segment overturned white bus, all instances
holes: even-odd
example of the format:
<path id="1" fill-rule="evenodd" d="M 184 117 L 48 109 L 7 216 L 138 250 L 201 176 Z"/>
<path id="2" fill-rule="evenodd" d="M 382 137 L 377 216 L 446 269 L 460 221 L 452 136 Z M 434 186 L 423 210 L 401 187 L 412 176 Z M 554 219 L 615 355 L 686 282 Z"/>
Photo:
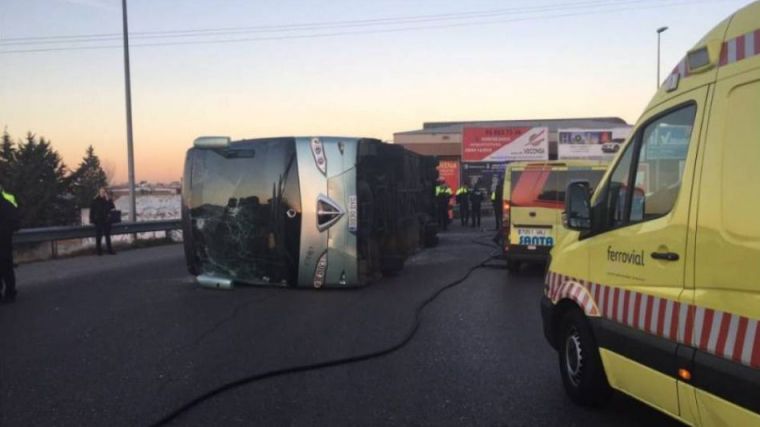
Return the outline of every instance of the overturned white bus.
<path id="1" fill-rule="evenodd" d="M 214 287 L 230 287 L 233 283 L 311 287 L 345 287 L 362 285 L 381 275 L 400 271 L 407 257 L 421 247 L 435 244 L 437 228 L 433 220 L 435 207 L 433 191 L 437 175 L 435 158 L 416 154 L 400 147 L 373 139 L 325 137 L 293 137 L 231 141 L 226 137 L 197 138 L 187 153 L 183 178 L 182 209 L 185 253 L 189 271 L 198 277 L 199 284 Z"/>

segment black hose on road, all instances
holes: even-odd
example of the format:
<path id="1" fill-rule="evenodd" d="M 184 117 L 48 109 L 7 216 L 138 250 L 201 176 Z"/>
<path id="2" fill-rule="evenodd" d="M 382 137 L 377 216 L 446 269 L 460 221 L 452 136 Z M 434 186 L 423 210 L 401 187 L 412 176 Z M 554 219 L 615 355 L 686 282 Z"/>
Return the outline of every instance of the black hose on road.
<path id="1" fill-rule="evenodd" d="M 388 355 L 406 346 L 415 336 L 421 324 L 421 315 L 425 308 L 445 291 L 461 284 L 476 270 L 485 267 L 490 267 L 486 263 L 497 256 L 491 253 L 488 258 L 470 268 L 462 277 L 441 287 L 418 305 L 415 309 L 414 321 L 409 330 L 399 342 L 387 348 L 357 355 L 305 365 L 278 369 L 245 377 L 232 381 L 198 396 L 151 425 L 152 426 L 163 426 L 175 420 L 183 414 L 207 400 L 230 390 L 262 380 L 280 376 L 356 363 L 373 359 Z"/>

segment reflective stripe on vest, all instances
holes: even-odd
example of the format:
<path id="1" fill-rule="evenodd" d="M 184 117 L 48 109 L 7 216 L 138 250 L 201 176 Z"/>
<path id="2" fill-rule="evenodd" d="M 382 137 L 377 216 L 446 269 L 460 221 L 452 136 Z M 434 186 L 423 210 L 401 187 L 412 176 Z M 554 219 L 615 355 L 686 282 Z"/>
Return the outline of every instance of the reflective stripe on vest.
<path id="1" fill-rule="evenodd" d="M 9 193 L 7 193 L 3 191 L 1 196 L 15 207 L 18 207 L 17 202 L 15 196 Z"/>

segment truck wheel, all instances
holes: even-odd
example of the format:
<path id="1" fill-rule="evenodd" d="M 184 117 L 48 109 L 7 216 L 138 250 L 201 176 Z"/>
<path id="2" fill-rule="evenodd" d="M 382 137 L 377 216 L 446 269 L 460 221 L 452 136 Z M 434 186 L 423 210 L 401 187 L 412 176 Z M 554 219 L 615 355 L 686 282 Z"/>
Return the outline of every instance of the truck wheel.
<path id="1" fill-rule="evenodd" d="M 559 355 L 559 364 L 561 376 L 565 389 L 569 396 L 575 403 L 585 406 L 598 406 L 606 402 L 611 395 L 612 390 L 608 384 L 597 346 L 590 327 L 584 315 L 578 310 L 571 310 L 563 316 L 560 324 Z"/>
<path id="2" fill-rule="evenodd" d="M 507 262 L 507 270 L 511 273 L 515 274 L 520 272 L 519 271 L 521 266 L 521 262 L 519 260 L 509 259 L 508 257 Z"/>

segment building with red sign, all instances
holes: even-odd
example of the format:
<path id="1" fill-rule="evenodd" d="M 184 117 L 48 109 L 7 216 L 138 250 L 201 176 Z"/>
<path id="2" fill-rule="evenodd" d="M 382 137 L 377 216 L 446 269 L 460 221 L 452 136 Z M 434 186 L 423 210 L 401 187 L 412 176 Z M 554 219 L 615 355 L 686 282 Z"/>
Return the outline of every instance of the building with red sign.
<path id="1" fill-rule="evenodd" d="M 446 162 L 446 180 L 468 181 L 471 185 L 478 181 L 491 181 L 490 175 L 503 171 L 504 163 L 512 161 L 530 161 L 553 160 L 558 158 L 559 131 L 565 129 L 611 130 L 616 129 L 630 129 L 630 125 L 620 118 L 614 117 L 593 118 L 479 121 L 443 122 L 426 122 L 421 129 L 394 133 L 394 143 L 421 154 L 438 156 L 439 160 Z M 459 166 L 458 174 L 450 168 L 455 164 Z"/>

